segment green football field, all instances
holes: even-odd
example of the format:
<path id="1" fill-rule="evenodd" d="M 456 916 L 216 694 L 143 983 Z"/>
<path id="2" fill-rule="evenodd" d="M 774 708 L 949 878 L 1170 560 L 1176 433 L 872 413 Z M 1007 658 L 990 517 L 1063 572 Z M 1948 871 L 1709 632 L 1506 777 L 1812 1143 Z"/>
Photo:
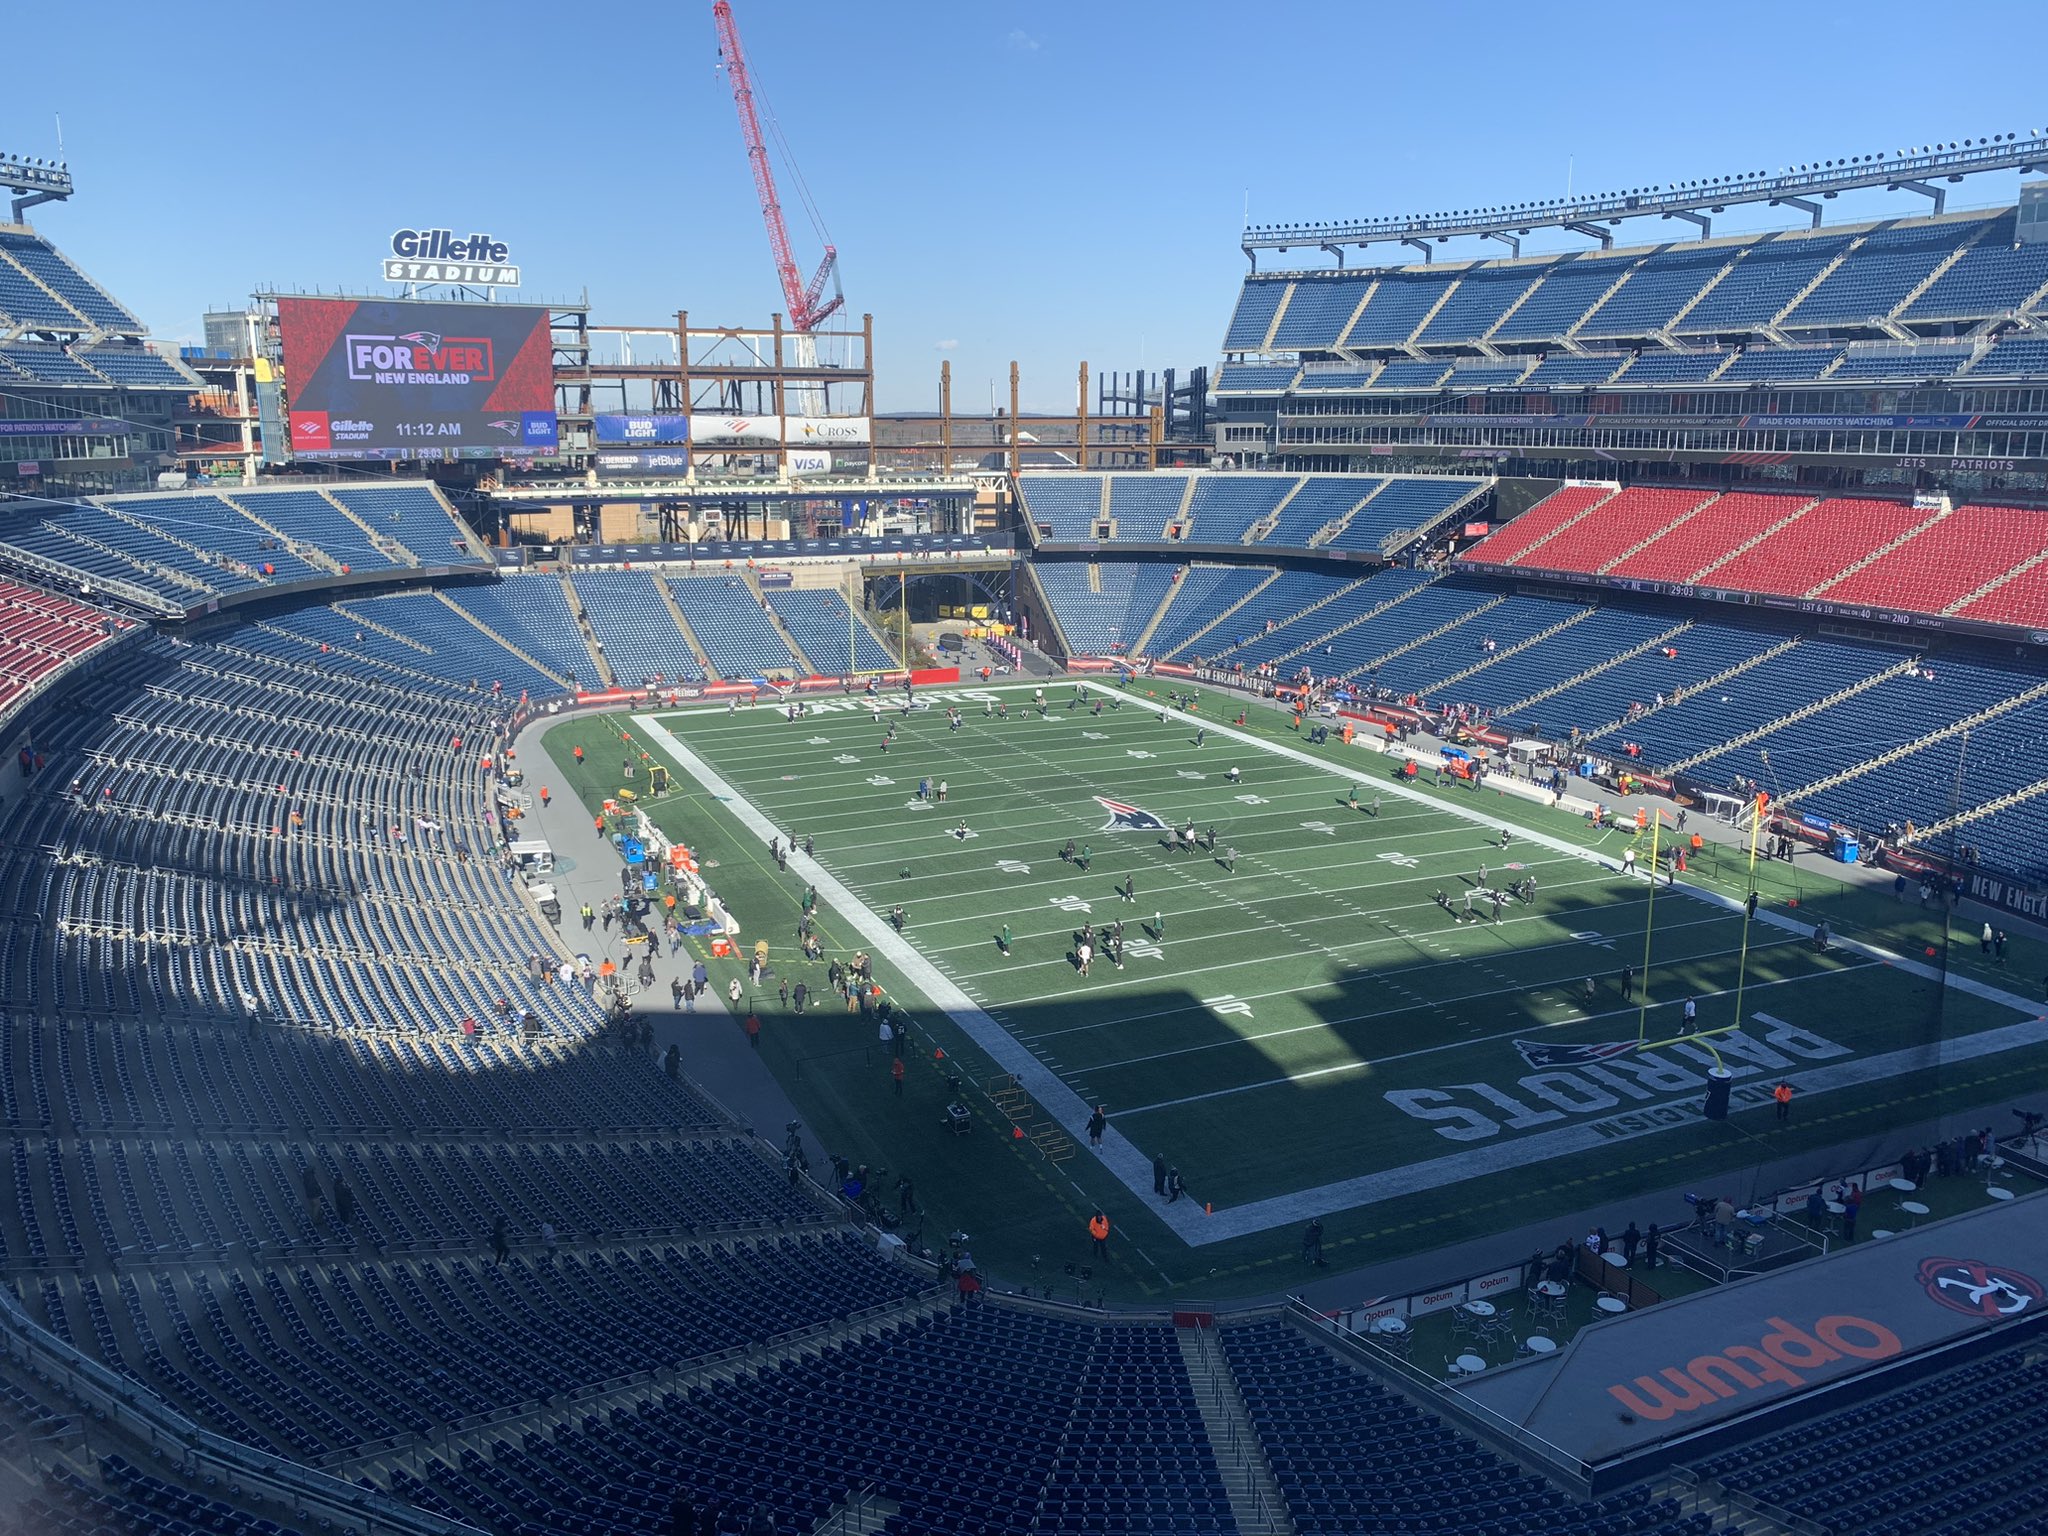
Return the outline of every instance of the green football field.
<path id="1" fill-rule="evenodd" d="M 1266 711 L 1240 730 L 1213 712 L 1241 706 L 1213 693 L 1195 715 L 1164 707 L 1165 685 L 1057 684 L 1039 714 L 1029 685 L 928 691 L 917 710 L 828 698 L 795 723 L 779 709 L 705 706 L 608 721 L 677 772 L 677 791 L 652 809 L 658 823 L 697 850 L 751 942 L 765 936 L 777 980 L 826 981 L 793 947 L 800 898 L 815 880 L 827 957 L 868 949 L 880 980 L 948 1056 L 915 1090 L 942 1104 L 946 1069 L 969 1076 L 983 1134 L 1021 1124 L 1016 1202 L 1049 1205 L 1057 1232 L 1096 1202 L 1113 1212 L 1139 1252 L 1128 1268 L 1140 1288 L 1254 1289 L 1311 1214 L 1375 1252 L 1419 1248 L 1648 1188 L 1753 1166 L 1772 1154 L 2007 1092 L 2041 1064 L 2039 1014 L 2018 977 L 1992 971 L 1943 987 L 1939 920 L 1820 880 L 1794 890 L 1774 868 L 1754 924 L 1737 907 L 1743 860 L 1721 851 L 1723 891 L 1658 887 L 1618 867 L 1627 838 L 1516 798 L 1395 782 L 1393 761 L 1360 746 L 1313 745 Z M 860 1123 L 866 1154 L 928 1169 L 948 1152 L 929 1113 L 891 1135 L 889 1100 L 860 1022 L 835 1008 L 796 1020 L 771 995 L 755 997 L 781 1064 L 809 1060 L 798 1103 Z M 1735 1073 L 1735 1114 L 1724 1124 L 1703 1120 L 1704 1073 L 1718 1062 Z M 1805 921 L 1832 911 L 1837 928 L 1883 945 L 1814 952 Z M 1171 1206 L 1152 1195 L 1155 1157 L 1179 1170 L 1187 1196 Z M 766 845 L 793 832 L 817 851 L 777 871 Z M 1793 1126 L 1776 1127 L 1768 1092 L 1782 1078 L 1798 1090 Z M 1083 1122 L 1100 1105 L 1111 1127 L 1100 1150 L 1089 1149 Z M 1016 1211 L 1024 1247 L 1046 1247 L 1039 1218 Z M 1124 965 L 1112 964 L 1102 931 L 1123 923 Z M 1192 820 L 1204 847 L 1180 850 L 1171 830 Z M 1485 897 L 1533 877 L 1534 896 Z M 1076 962 L 1084 931 L 1096 951 L 1086 976 Z"/>

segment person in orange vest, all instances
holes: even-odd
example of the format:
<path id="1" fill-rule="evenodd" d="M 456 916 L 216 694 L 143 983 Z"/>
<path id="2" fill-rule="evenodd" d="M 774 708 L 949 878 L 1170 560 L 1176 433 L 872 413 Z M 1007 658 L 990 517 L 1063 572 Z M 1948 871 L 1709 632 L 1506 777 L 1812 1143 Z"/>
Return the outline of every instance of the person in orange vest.
<path id="1" fill-rule="evenodd" d="M 543 785 L 539 793 L 540 801 L 544 809 L 548 807 L 550 803 L 551 793 L 549 787 Z"/>
<path id="2" fill-rule="evenodd" d="M 599 814 L 594 820 L 595 829 L 601 837 L 606 830 L 604 817 Z"/>
<path id="3" fill-rule="evenodd" d="M 761 1025 L 757 1014 L 750 1011 L 746 1018 L 744 1027 L 751 1047 L 758 1052 Z"/>
<path id="4" fill-rule="evenodd" d="M 574 761 L 580 764 L 584 758 L 583 748 L 579 745 L 574 748 Z"/>
<path id="5" fill-rule="evenodd" d="M 1098 1208 L 1089 1219 L 1088 1228 L 1092 1244 L 1092 1252 L 1096 1259 L 1107 1259 L 1107 1243 L 1110 1232 L 1110 1222 L 1105 1213 Z"/>
<path id="6" fill-rule="evenodd" d="M 1775 1103 L 1775 1119 L 1778 1124 L 1788 1124 L 1793 1090 L 1788 1081 L 1782 1081 L 1772 1090 Z"/>

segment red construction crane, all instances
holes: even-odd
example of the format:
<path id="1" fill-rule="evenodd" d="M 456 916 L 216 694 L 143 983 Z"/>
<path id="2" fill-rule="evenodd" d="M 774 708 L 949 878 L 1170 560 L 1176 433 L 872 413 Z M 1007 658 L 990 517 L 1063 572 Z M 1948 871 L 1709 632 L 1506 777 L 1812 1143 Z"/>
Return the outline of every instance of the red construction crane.
<path id="1" fill-rule="evenodd" d="M 799 333 L 810 333 L 843 305 L 843 295 L 838 292 L 836 247 L 826 242 L 823 259 L 807 286 L 802 282 L 792 249 L 770 161 L 755 108 L 753 90 L 729 0 L 715 0 L 712 12 L 720 41 L 721 62 L 727 70 L 755 182 L 757 194 L 792 327 Z M 821 302 L 828 278 L 834 283 L 834 296 Z"/>

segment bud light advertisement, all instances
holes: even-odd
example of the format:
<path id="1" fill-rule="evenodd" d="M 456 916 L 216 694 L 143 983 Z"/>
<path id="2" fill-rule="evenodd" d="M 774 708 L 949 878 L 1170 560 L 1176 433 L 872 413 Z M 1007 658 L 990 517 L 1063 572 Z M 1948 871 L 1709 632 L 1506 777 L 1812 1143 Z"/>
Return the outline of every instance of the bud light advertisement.
<path id="1" fill-rule="evenodd" d="M 284 297 L 277 300 L 292 458 L 321 459 L 447 460 L 549 457 L 558 451 L 549 311 L 540 306 Z"/>

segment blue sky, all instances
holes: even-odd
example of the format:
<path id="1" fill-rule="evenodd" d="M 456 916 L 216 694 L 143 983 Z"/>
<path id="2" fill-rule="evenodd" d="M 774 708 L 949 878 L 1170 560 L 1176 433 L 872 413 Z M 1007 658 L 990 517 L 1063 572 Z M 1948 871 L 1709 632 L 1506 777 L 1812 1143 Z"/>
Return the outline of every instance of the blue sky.
<path id="1" fill-rule="evenodd" d="M 1236 245 L 1248 198 L 1254 222 L 1391 214 L 1561 195 L 1566 185 L 1603 190 L 2048 125 L 2037 72 L 2014 64 L 2039 32 L 2039 5 L 1744 4 L 1698 7 L 1256 3 L 962 4 L 734 0 L 751 65 L 840 251 L 850 311 L 875 314 L 882 408 L 935 408 L 940 359 L 952 359 L 958 408 L 980 408 L 1017 358 L 1028 406 L 1068 408 L 1080 360 L 1102 370 L 1212 363 L 1246 263 Z M 8 21 L 15 58 L 84 58 L 103 40 L 109 61 L 13 70 L 0 116 L 0 149 L 53 156 L 58 112 L 79 197 L 30 217 L 167 339 L 196 339 L 202 309 L 238 306 L 253 287 L 378 293 L 376 261 L 394 227 L 447 225 L 508 240 L 535 297 L 589 296 L 597 323 L 656 323 L 686 307 L 696 323 L 757 324 L 782 306 L 705 0 L 585 9 L 525 2 L 259 6 L 227 0 L 202 6 L 31 7 Z M 820 245 L 781 166 L 799 264 L 814 266 Z M 1953 188 L 1955 206 L 2012 199 L 2016 175 Z M 1842 216 L 1919 208 L 1902 194 L 1839 204 Z M 1760 227 L 1774 215 L 1735 212 L 1721 228 Z"/>

